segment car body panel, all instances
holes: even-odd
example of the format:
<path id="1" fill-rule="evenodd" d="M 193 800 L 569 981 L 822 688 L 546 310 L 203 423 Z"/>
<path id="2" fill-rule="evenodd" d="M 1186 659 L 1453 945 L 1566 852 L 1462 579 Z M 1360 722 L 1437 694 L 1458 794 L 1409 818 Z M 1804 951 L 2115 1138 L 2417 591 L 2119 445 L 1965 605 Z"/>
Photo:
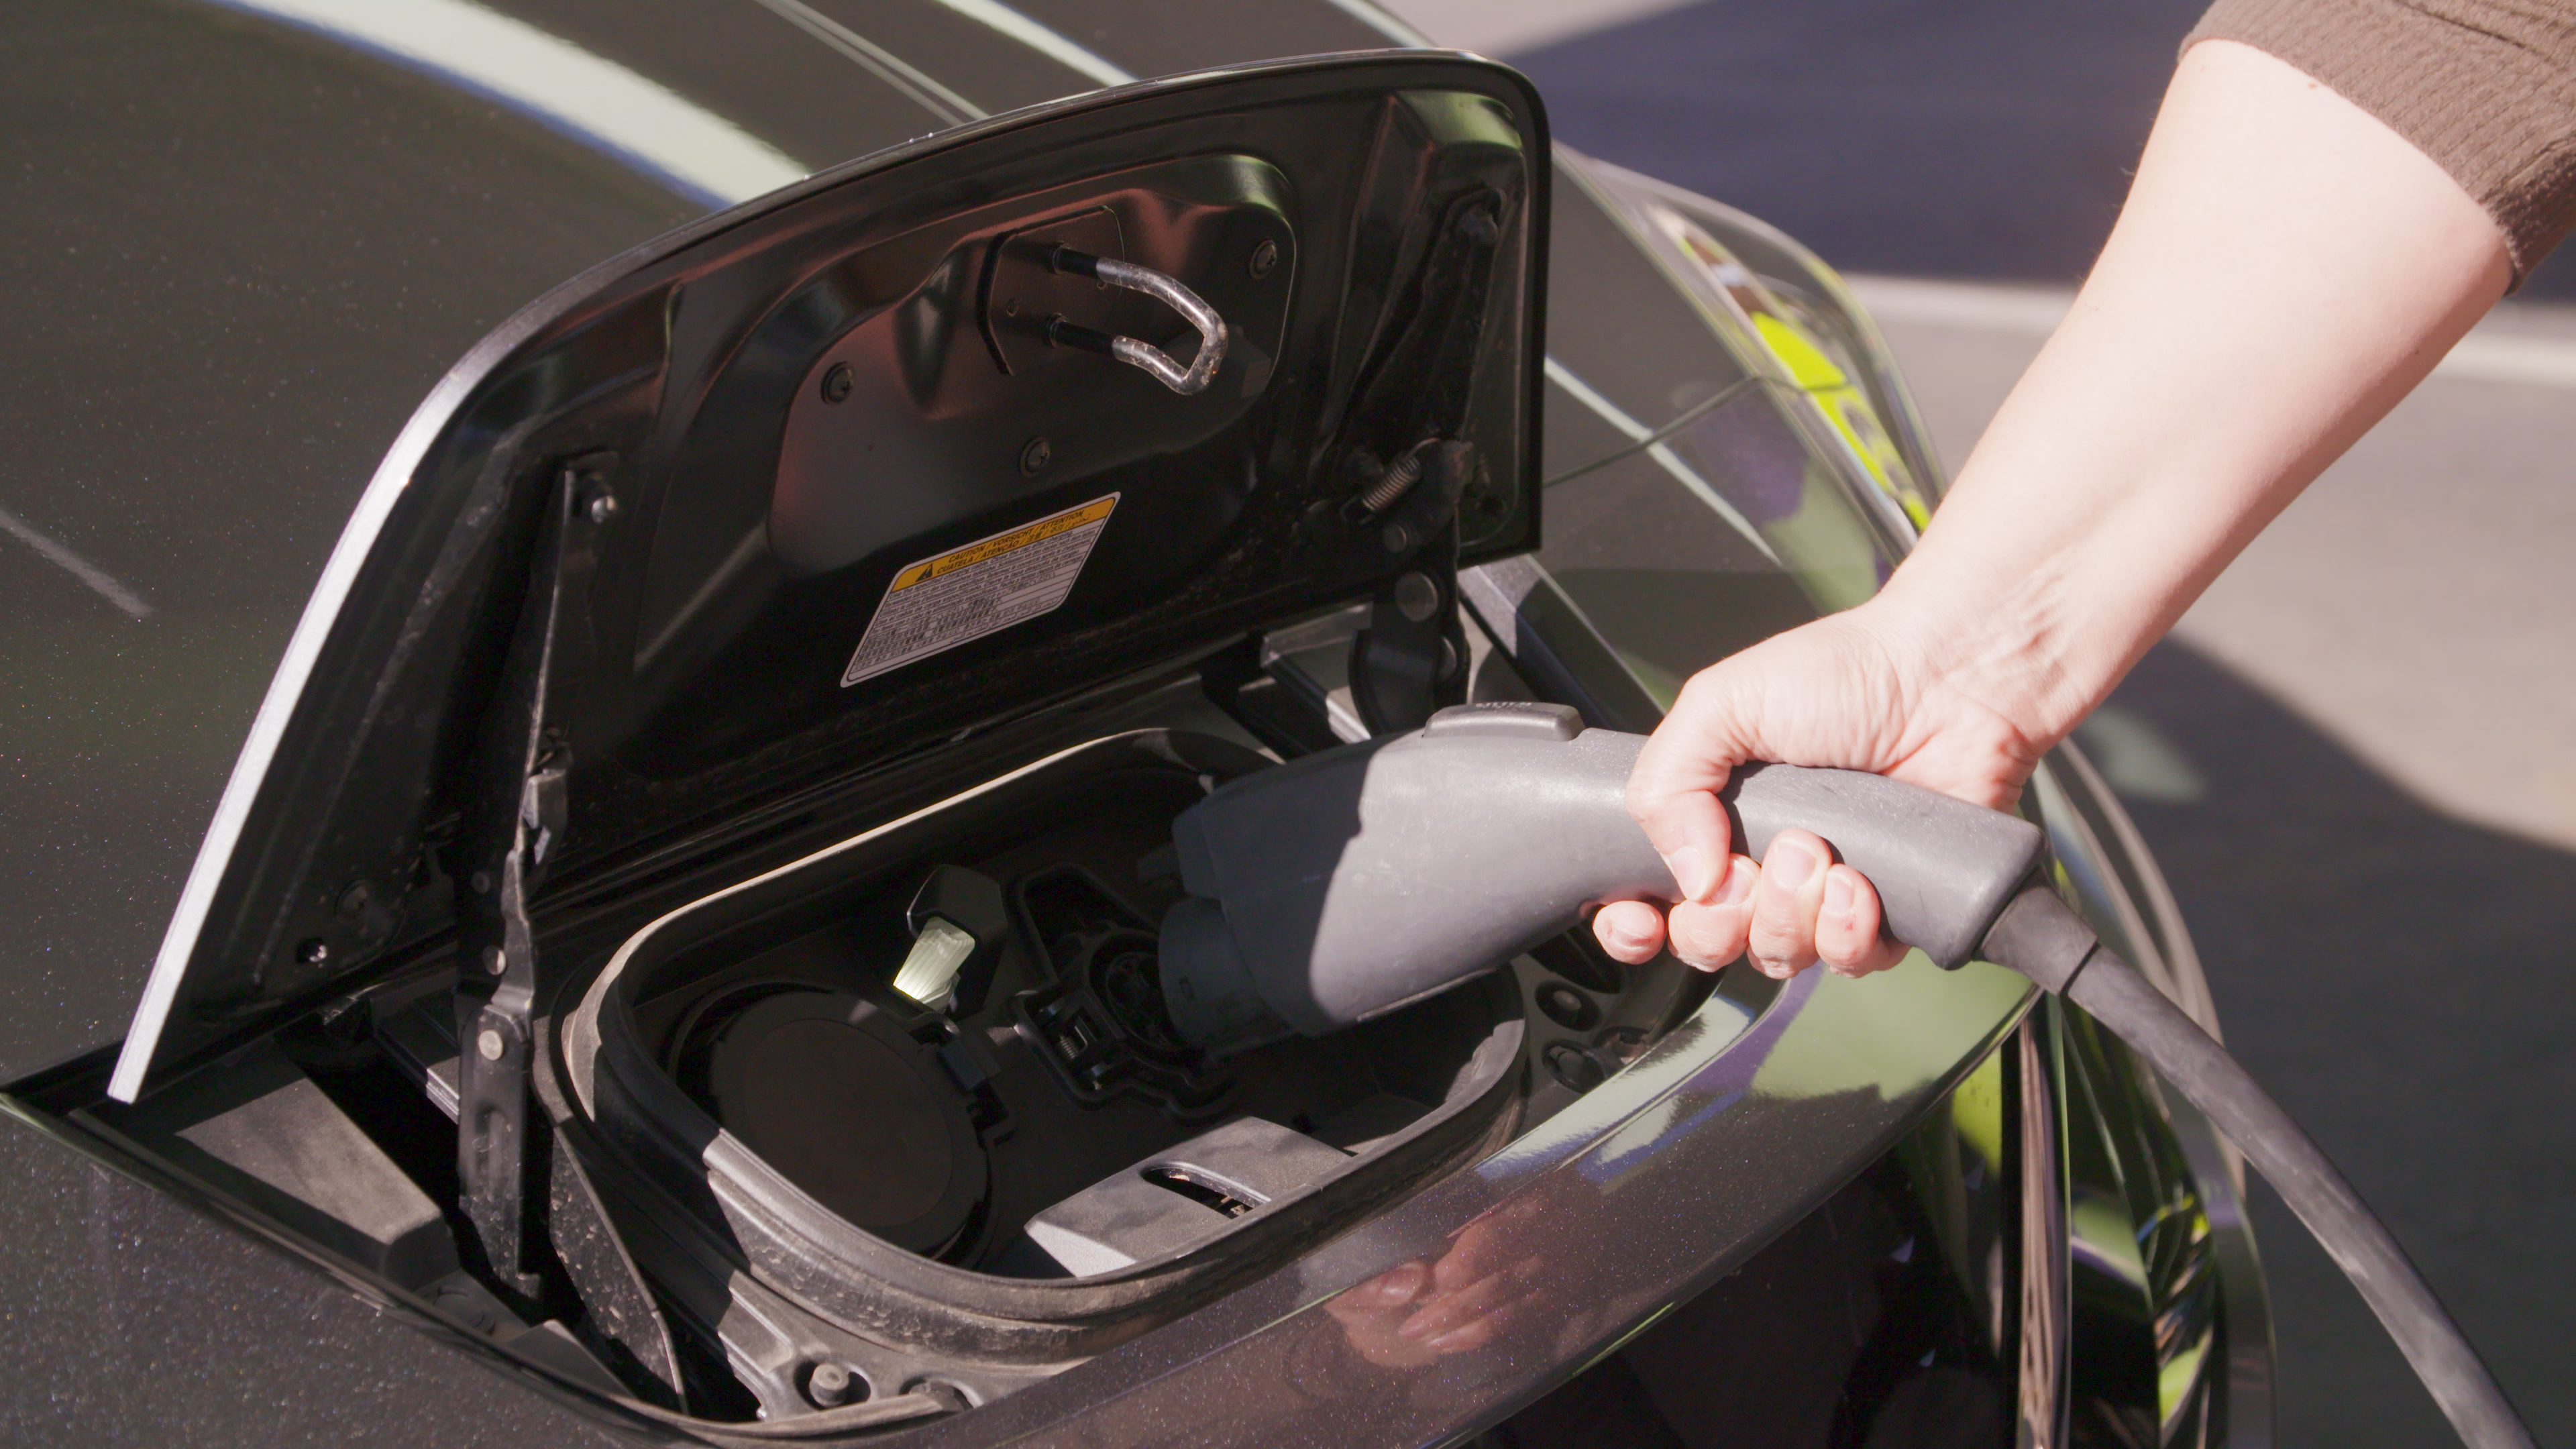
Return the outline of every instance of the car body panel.
<path id="1" fill-rule="evenodd" d="M 0 839 L 1 900 L 21 927 L 0 966 L 0 1082 L 96 1052 L 117 1039 L 268 675 L 360 490 L 418 399 L 477 336 L 565 276 L 738 197 L 681 178 L 593 116 L 583 125 L 309 19 L 321 4 L 30 0 L 4 49 L 32 230 L 11 305 L 47 360 L 2 407 L 20 447 L 0 589 L 19 623 L 0 644 L 11 772 L 0 812 L 49 825 Z M 905 1438 L 946 1442 L 1340 1442 L 1454 1437 L 1542 1393 L 1748 1257 L 1919 1122 L 2029 1007 L 2020 982 L 1982 968 L 1945 978 L 1917 964 L 1870 987 L 1808 976 L 1748 1030 L 1725 1003 L 1534 1136 L 1274 1277 L 1055 1379 Z M 1547 566 L 1657 704 L 1690 669 L 1874 588 L 1908 540 L 1863 488 L 1867 467 L 1752 336 L 1692 305 L 1606 205 L 1560 206 L 1547 407 Z M 371 1312 L 264 1224 L 228 1232 L 151 1186 L 82 1161 L 55 1131 L 15 1119 L 0 1198 L 22 1230 L 0 1268 L 25 1315 L 10 1350 L 50 1395 L 7 1403 L 30 1437 L 135 1438 L 186 1421 L 202 1443 L 285 1437 L 586 1442 L 598 1419 L 480 1377 L 465 1361 L 533 1371 L 418 1317 L 460 1355 Z M 820 168 L 970 118 L 1136 76 L 1413 39 L 1361 5 L 1165 0 L 909 3 L 673 0 L 640 37 L 601 0 L 502 0 L 492 11 L 579 46 L 801 167 Z M 1535 1318 L 1548 1332 L 1408 1366 L 1353 1369 L 1337 1296 L 1476 1223 L 1544 1209 L 1547 1248 L 1610 1240 L 1547 1282 Z M 2095 919 L 2180 939 L 2135 839 L 2062 838 Z M 1849 315 L 1865 365 L 1884 358 L 1830 273 L 1760 225 L 1703 201 L 1694 213 L 1756 273 Z M 2269 1343 L 2238 1204 L 2210 1204 L 2228 1286 L 2234 1392 L 2258 1397 Z M 1899 383 L 1865 367 L 1867 390 L 1937 492 Z M 2175 1126 L 2204 1185 L 2227 1167 L 2213 1136 L 2152 1100 Z M 2096 781 L 2068 779 L 2069 814 L 2117 815 Z M 2207 1000 L 2195 966 L 2174 962 L 2170 989 Z"/>
<path id="2" fill-rule="evenodd" d="M 0 1399 L 0 1439 L 18 1443 L 183 1443 L 199 1446 L 353 1443 L 445 1449 L 468 1444 L 539 1443 L 571 1449 L 636 1442 L 604 1429 L 595 1411 L 576 1410 L 523 1372 L 514 1386 L 494 1376 L 494 1363 L 438 1347 L 421 1332 L 428 1320 L 406 1321 L 317 1268 L 145 1181 L 100 1163 L 91 1144 L 79 1151 L 15 1113 L 0 1113 L 0 1217 L 10 1224 L 11 1251 L 0 1253 L 0 1290 L 10 1307 L 0 1360 L 14 1388 Z"/>
<path id="3" fill-rule="evenodd" d="M 2033 996 L 2027 981 L 1983 962 L 1946 974 L 1920 959 L 1871 984 L 1809 972 L 1757 1015 L 1723 995 L 1621 1075 L 1478 1167 L 1453 1176 L 1282 1272 L 1143 1340 L 948 1424 L 913 1431 L 915 1442 L 968 1444 L 1033 1433 L 1032 1443 L 1275 1445 L 1433 1442 L 1518 1407 L 1746 1259 L 1881 1154 L 2000 1040 Z M 1463 1229 L 1481 1219 L 1512 1244 L 1499 1258 L 1537 1260 L 1519 1325 L 1479 1347 L 1397 1364 L 1363 1357 L 1336 1297 L 1404 1262 L 1440 1256 Z"/>
<path id="4" fill-rule="evenodd" d="M 1537 103 L 1516 74 L 1470 57 L 1381 51 L 1144 82 L 949 130 L 780 190 L 594 267 L 504 323 L 437 384 L 377 471 L 271 687 L 148 986 L 115 1088 L 130 1101 L 149 1062 L 201 1048 L 469 911 L 461 856 L 441 867 L 424 848 L 440 812 L 481 820 L 471 760 L 509 626 L 558 473 L 581 474 L 583 562 L 560 676 L 545 685 L 546 726 L 571 775 L 555 863 L 573 876 L 1124 674 L 1215 649 L 1264 620 L 1319 610 L 1414 565 L 1380 531 L 1331 512 L 1356 454 L 1444 407 L 1436 426 L 1474 443 L 1482 463 L 1461 504 L 1468 548 L 1525 549 L 1536 486 L 1537 300 L 1547 191 Z M 1107 361 L 997 369 L 976 277 L 1002 277 L 1007 237 L 1065 212 L 1107 206 L 1126 212 L 1132 255 L 1188 272 L 1234 317 L 1234 343 L 1215 385 L 1188 397 Z M 932 556 L 981 547 L 1065 508 L 1100 525 L 1049 611 L 895 670 L 844 673 L 863 622 Z M 1455 387 L 1394 386 L 1380 370 L 1438 360 L 1449 336 L 1485 339 Z M 1486 259 L 1453 310 L 1415 274 L 1467 246 Z M 1020 428 L 1053 435 L 1051 463 L 1029 466 Z M 1285 262 L 1252 271 L 1255 231 Z M 825 347 L 844 390 L 825 396 Z M 1480 246 L 1454 218 L 1485 218 Z"/>

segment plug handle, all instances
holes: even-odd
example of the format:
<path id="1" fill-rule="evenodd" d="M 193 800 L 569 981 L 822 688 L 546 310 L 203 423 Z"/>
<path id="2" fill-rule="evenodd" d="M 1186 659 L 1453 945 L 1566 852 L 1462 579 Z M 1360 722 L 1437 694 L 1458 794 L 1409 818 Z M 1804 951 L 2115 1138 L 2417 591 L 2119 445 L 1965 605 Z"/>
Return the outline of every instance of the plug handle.
<path id="1" fill-rule="evenodd" d="M 1441 711 L 1420 731 L 1318 753 L 1228 784 L 1180 816 L 1173 831 L 1188 899 L 1173 909 L 1162 935 L 1162 973 L 1167 1003 L 1182 1034 L 1219 1056 L 1294 1034 L 1324 1035 L 1475 978 L 1577 922 L 1587 904 L 1626 898 L 1677 899 L 1674 879 L 1624 806 L 1624 789 L 1645 737 L 1588 729 L 1563 705 L 1472 705 Z M 1759 857 L 1779 830 L 1797 825 L 1819 833 L 1878 887 L 1891 933 L 1952 968 L 1964 961 L 2039 858 L 2042 836 L 2029 822 L 1865 773 L 1758 765 L 1739 770 L 1723 795 L 1741 850 Z"/>

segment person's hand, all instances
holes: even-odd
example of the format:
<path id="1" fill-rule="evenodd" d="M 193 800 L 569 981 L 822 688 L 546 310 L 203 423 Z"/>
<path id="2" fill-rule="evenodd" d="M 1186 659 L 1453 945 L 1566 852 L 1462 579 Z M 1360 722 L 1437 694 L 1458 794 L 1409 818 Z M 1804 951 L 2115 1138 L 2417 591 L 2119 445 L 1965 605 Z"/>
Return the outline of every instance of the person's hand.
<path id="1" fill-rule="evenodd" d="M 1382 1367 L 1416 1367 L 1450 1355 L 1485 1347 L 1514 1325 L 1538 1297 L 1546 1263 L 1531 1247 L 1527 1227 L 1539 1215 L 1535 1201 L 1517 1201 L 1473 1220 L 1454 1234 L 1447 1250 L 1436 1261 L 1410 1260 L 1328 1301 L 1326 1311 L 1341 1324 L 1348 1342 L 1363 1358 Z"/>
<path id="2" fill-rule="evenodd" d="M 1783 832 L 1762 871 L 1734 855 L 1713 792 L 1746 760 L 1870 770 L 1991 807 L 2009 804 L 2041 753 L 2096 705 L 2261 528 L 2425 376 L 2516 279 L 2520 260 L 2488 208 L 2406 137 L 2289 63 L 2233 41 L 2206 40 L 2183 55 L 2113 231 L 2067 316 L 1996 414 L 1908 559 L 1869 603 L 1770 640 L 1695 676 L 1643 754 L 1628 802 L 1687 894 L 1668 917 L 1642 902 L 1605 904 L 1594 927 L 1611 955 L 1638 963 L 1669 937 L 1683 959 L 1712 968 L 1746 948 L 1765 971 L 1784 976 L 1819 958 L 1848 973 L 1891 964 L 1874 892 L 1804 832 Z"/>
<path id="3" fill-rule="evenodd" d="M 2054 734 L 2015 720 L 2035 713 L 2017 704 L 2024 690 L 1996 686 L 1993 668 L 1954 668 L 1898 621 L 1904 615 L 1874 602 L 1774 637 L 1693 676 L 1643 751 L 1627 788 L 1627 804 L 1671 869 L 1685 896 L 1666 913 L 1646 901 L 1608 902 L 1594 916 L 1593 931 L 1609 954 L 1632 965 L 1652 958 L 1669 941 L 1675 956 L 1708 971 L 1745 954 L 1769 976 L 1786 977 L 1820 960 L 1839 974 L 1858 975 L 1896 965 L 1906 948 L 1884 935 L 1877 893 L 1858 871 L 1834 860 L 1826 842 L 1806 830 L 1782 830 L 1759 863 L 1732 851 L 1728 821 L 1715 796 L 1738 765 L 1755 760 L 1876 772 L 1992 808 L 2009 807 Z"/>

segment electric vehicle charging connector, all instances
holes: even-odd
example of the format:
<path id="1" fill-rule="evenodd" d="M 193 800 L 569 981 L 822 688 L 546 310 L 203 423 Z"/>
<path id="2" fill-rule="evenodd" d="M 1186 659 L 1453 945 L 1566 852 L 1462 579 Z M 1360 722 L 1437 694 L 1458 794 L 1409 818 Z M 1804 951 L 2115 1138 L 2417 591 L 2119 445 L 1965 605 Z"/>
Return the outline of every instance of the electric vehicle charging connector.
<path id="1" fill-rule="evenodd" d="M 1166 1003 L 1181 1034 L 1217 1057 L 1292 1035 L 1323 1035 L 1448 989 L 1573 925 L 1588 905 L 1613 899 L 1678 899 L 1676 882 L 1625 808 L 1624 787 L 1644 737 L 1585 728 L 1569 706 L 1512 704 L 1443 709 L 1423 729 L 1318 753 L 1224 786 L 1180 816 L 1173 829 L 1187 898 L 1165 918 L 1159 958 Z M 2536 1444 L 2488 1370 L 2396 1242 L 2318 1147 L 2221 1045 L 2113 952 L 2039 876 L 2045 836 L 2033 823 L 1871 774 L 1756 764 L 1738 769 L 1721 795 L 1738 848 L 1759 858 L 1782 828 L 1813 830 L 1878 889 L 1888 931 L 1952 969 L 1974 956 L 2017 971 L 2081 1008 L 2132 1047 L 2209 1118 L 2281 1194 L 2361 1292 L 2466 1444 L 2476 1449 L 2525 1449 Z"/>

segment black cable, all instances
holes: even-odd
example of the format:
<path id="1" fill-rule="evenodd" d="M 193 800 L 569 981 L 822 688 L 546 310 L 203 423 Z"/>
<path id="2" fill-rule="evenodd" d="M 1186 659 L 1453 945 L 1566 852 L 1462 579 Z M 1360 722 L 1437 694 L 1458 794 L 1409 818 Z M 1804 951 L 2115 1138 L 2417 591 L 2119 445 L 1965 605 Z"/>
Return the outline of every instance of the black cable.
<path id="1" fill-rule="evenodd" d="M 2209 1118 L 2278 1192 L 2359 1290 L 2470 1449 L 2535 1449 L 2536 1442 L 2492 1375 L 2405 1253 L 2316 1144 L 2214 1038 L 2094 935 L 2051 890 L 2035 885 L 2017 897 L 1985 940 L 1983 955 L 2061 993 L 2131 1047 Z"/>

